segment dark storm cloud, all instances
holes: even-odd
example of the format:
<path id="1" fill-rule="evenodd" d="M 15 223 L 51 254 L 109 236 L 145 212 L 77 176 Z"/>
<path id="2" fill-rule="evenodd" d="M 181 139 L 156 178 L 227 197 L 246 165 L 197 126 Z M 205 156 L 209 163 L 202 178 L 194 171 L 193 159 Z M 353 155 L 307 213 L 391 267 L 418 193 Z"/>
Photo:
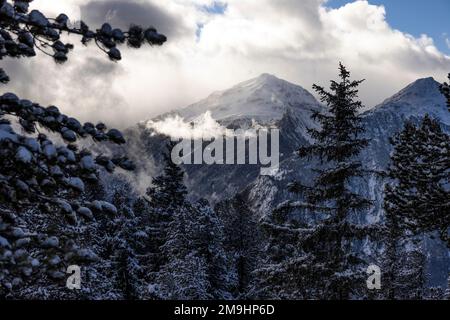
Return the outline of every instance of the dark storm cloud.
<path id="1" fill-rule="evenodd" d="M 164 34 L 170 38 L 176 38 L 180 36 L 185 32 L 181 23 L 182 19 L 172 15 L 163 9 L 151 3 L 140 0 L 93 0 L 81 6 L 81 19 L 96 28 L 106 21 L 113 25 L 113 27 L 117 27 L 126 29 L 133 23 L 145 27 L 152 26 L 158 29 L 158 31 Z"/>
<path id="2" fill-rule="evenodd" d="M 123 73 L 123 67 L 117 63 L 113 63 L 105 56 L 101 56 L 90 57 L 86 58 L 83 63 L 75 67 L 74 73 L 82 75 L 83 79 L 91 80 L 98 79 L 101 74 L 104 80 L 109 77 L 114 77 L 119 75 Z"/>

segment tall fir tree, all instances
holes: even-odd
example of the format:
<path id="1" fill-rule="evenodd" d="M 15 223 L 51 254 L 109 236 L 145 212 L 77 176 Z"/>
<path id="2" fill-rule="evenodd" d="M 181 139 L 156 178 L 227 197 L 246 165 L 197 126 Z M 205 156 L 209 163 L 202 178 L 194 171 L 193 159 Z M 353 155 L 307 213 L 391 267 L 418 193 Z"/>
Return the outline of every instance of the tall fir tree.
<path id="1" fill-rule="evenodd" d="M 148 235 L 144 233 L 142 237 L 143 232 L 139 229 L 143 228 L 142 217 L 137 215 L 133 209 L 134 201 L 137 197 L 132 191 L 133 189 L 129 182 L 115 182 L 111 202 L 116 206 L 118 213 L 114 223 L 117 228 L 111 238 L 114 246 L 114 253 L 111 257 L 116 273 L 116 285 L 118 290 L 122 292 L 122 295 L 125 300 L 135 300 L 142 297 L 142 290 L 145 290 L 145 286 L 142 281 L 146 274 L 145 269 L 146 265 L 141 264 L 137 251 L 147 239 Z"/>
<path id="2" fill-rule="evenodd" d="M 251 298 L 256 280 L 255 275 L 253 271 L 257 268 L 263 246 L 263 236 L 259 226 L 258 221 L 251 209 L 248 206 L 246 198 L 243 194 L 238 194 L 233 198 L 222 201 L 215 206 L 215 209 L 224 226 L 224 245 L 230 266 L 232 275 L 230 280 L 231 292 L 237 298 Z"/>
<path id="3" fill-rule="evenodd" d="M 411 238 L 415 235 L 422 236 L 426 233 L 439 231 L 441 239 L 449 244 L 448 229 L 450 225 L 448 184 L 450 163 L 450 140 L 448 135 L 443 132 L 438 121 L 426 115 L 418 126 L 410 122 L 405 123 L 404 129 L 391 139 L 394 149 L 391 155 L 391 163 L 388 169 L 387 174 L 391 181 L 385 188 L 384 197 L 384 206 L 386 217 L 386 228 L 387 232 L 385 265 L 386 275 L 389 280 L 387 284 L 389 289 L 388 299 L 420 299 L 426 297 L 425 286 L 425 279 L 426 261 L 420 245 L 411 244 Z"/>
<path id="4" fill-rule="evenodd" d="M 448 188 L 450 167 L 450 137 L 443 132 L 438 121 L 426 115 L 418 127 L 410 122 L 406 123 L 402 132 L 393 137 L 391 141 L 394 146 L 394 150 L 391 156 L 391 164 L 388 170 L 388 176 L 394 181 L 385 188 L 385 210 L 391 215 L 397 215 L 401 228 L 409 230 L 416 234 L 438 231 L 442 239 L 450 245 L 448 230 L 450 226 L 450 197 Z"/>
<path id="5" fill-rule="evenodd" d="M 194 246 L 194 240 L 196 235 L 192 232 L 195 227 L 192 218 L 193 209 L 187 204 L 173 212 L 172 221 L 168 224 L 166 241 L 162 247 L 162 254 L 168 258 L 158 274 L 157 280 L 159 291 L 158 293 L 161 299 L 197 299 L 204 300 L 213 298 L 211 291 L 211 285 L 208 275 L 208 265 L 205 257 L 198 251 L 201 249 Z"/>
<path id="6" fill-rule="evenodd" d="M 153 253 L 153 259 L 152 263 L 156 272 L 167 261 L 167 257 L 163 256 L 161 249 L 167 238 L 167 231 L 169 224 L 172 220 L 174 212 L 175 212 L 186 205 L 186 198 L 187 190 L 183 181 L 184 177 L 184 173 L 182 169 L 171 161 L 170 154 L 174 143 L 169 142 L 167 146 L 167 152 L 164 154 L 165 166 L 161 175 L 152 179 L 152 186 L 147 189 L 148 205 L 150 209 L 150 213 L 148 217 L 148 222 L 152 236 L 150 240 L 151 250 Z"/>
<path id="7" fill-rule="evenodd" d="M 384 205 L 385 213 L 385 236 L 384 240 L 386 248 L 384 254 L 385 258 L 383 264 L 385 283 L 384 289 L 386 298 L 391 300 L 400 298 L 403 294 L 403 282 L 401 277 L 404 267 L 405 256 L 403 250 L 403 246 L 406 232 L 404 227 L 402 227 L 400 217 L 398 214 L 399 206 L 392 206 L 395 196 L 392 186 L 388 184 L 385 187 L 385 201 Z M 396 151 L 392 155 L 392 163 L 387 174 L 393 178 L 394 172 L 397 170 L 395 168 L 398 164 L 400 168 L 405 169 L 404 164 L 400 165 L 399 164 L 406 160 L 405 156 L 413 153 L 414 136 L 415 128 L 412 123 L 406 123 L 403 131 L 391 141 Z M 407 177 L 407 172 L 403 171 L 398 173 L 400 178 Z"/>
<path id="8" fill-rule="evenodd" d="M 168 151 L 165 155 L 166 164 L 162 175 L 153 179 L 153 186 L 148 189 L 147 194 L 149 198 L 150 222 L 152 229 L 150 240 L 153 244 L 153 249 L 157 259 L 153 261 L 155 267 L 153 281 L 150 294 L 153 298 L 164 299 L 228 299 L 232 298 L 228 288 L 228 265 L 223 244 L 223 225 L 219 218 L 206 200 L 201 200 L 193 204 L 186 199 L 187 192 L 183 181 L 184 173 L 182 169 L 171 161 L 170 154 L 174 144 L 169 142 Z"/>
<path id="9" fill-rule="evenodd" d="M 349 184 L 355 179 L 363 177 L 364 173 L 361 163 L 355 159 L 367 145 L 368 141 L 360 136 L 364 131 L 358 111 L 362 108 L 362 103 L 357 100 L 358 87 L 363 81 L 350 81 L 350 74 L 341 63 L 339 69 L 340 81 L 331 81 L 330 92 L 319 86 L 313 85 L 316 91 L 328 108 L 328 113 L 313 111 L 312 118 L 321 125 L 321 129 L 310 129 L 309 133 L 316 143 L 299 149 L 299 156 L 309 158 L 316 157 L 322 162 L 322 167 L 316 170 L 317 174 L 312 185 L 308 186 L 297 183 L 291 185 L 290 191 L 304 195 L 304 202 L 288 202 L 281 205 L 263 224 L 269 234 L 270 242 L 267 251 L 272 257 L 266 267 L 258 271 L 262 278 L 263 287 L 272 289 L 277 286 L 277 296 L 294 298 L 321 299 L 350 299 L 361 294 L 365 284 L 365 269 L 367 265 L 357 256 L 353 247 L 355 242 L 366 238 L 371 235 L 371 228 L 352 223 L 352 214 L 357 214 L 371 207 L 371 201 L 353 192 Z M 304 222 L 288 214 L 295 209 L 305 210 L 316 217 L 313 223 Z"/>
<path id="10" fill-rule="evenodd" d="M 386 236 L 385 241 L 386 247 L 382 266 L 383 294 L 379 297 L 390 300 L 419 300 L 427 298 L 426 281 L 426 257 L 423 251 L 423 244 L 420 238 L 412 237 L 403 230 L 398 223 L 394 223 L 386 221 Z"/>
<path id="11" fill-rule="evenodd" d="M 398 296 L 398 277 L 401 264 L 399 257 L 401 248 L 401 240 L 404 235 L 403 229 L 400 226 L 396 212 L 389 210 L 385 210 L 385 247 L 383 267 L 384 272 L 383 276 L 385 285 L 384 288 L 384 294 L 386 299 L 393 300 Z"/>
<path id="12" fill-rule="evenodd" d="M 167 227 L 166 242 L 161 246 L 162 254 L 166 257 L 166 261 L 157 276 L 158 294 L 160 298 L 181 299 L 231 299 L 232 297 L 229 291 L 228 264 L 223 245 L 223 237 L 222 224 L 206 201 L 202 200 L 192 205 L 188 202 L 174 211 L 170 222 Z"/>
<path id="13" fill-rule="evenodd" d="M 191 235 L 190 240 L 190 251 L 194 249 L 198 254 L 206 263 L 207 278 L 210 285 L 210 294 L 215 299 L 232 299 L 230 287 L 231 279 L 228 261 L 224 247 L 224 227 L 222 222 L 207 200 L 202 199 L 193 204 L 190 216 L 190 227 L 189 234 Z"/>
<path id="14" fill-rule="evenodd" d="M 405 285 L 404 288 L 404 293 L 401 297 L 404 301 L 405 299 L 414 300 L 422 300 L 427 297 L 426 280 L 426 256 L 423 251 L 423 244 L 421 240 L 411 239 L 412 246 L 408 247 L 405 257 L 406 258 L 404 262 L 405 267 L 402 270 L 401 276 L 403 277 Z"/>
<path id="15" fill-rule="evenodd" d="M 114 210 L 108 215 L 101 215 L 94 212 L 91 218 L 94 222 L 85 229 L 82 235 L 83 242 L 88 246 L 96 253 L 98 257 L 97 261 L 86 269 L 86 289 L 93 298 L 98 299 L 122 299 L 131 300 L 138 299 L 137 287 L 139 282 L 135 276 L 136 265 L 131 263 L 132 260 L 136 260 L 134 256 L 134 243 L 131 236 L 135 227 L 138 223 L 131 209 L 131 205 L 135 195 L 132 191 L 133 189 L 129 183 L 119 176 L 108 178 L 105 177 L 101 184 L 94 189 L 96 194 L 103 195 L 102 201 L 108 201 L 114 204 Z"/>

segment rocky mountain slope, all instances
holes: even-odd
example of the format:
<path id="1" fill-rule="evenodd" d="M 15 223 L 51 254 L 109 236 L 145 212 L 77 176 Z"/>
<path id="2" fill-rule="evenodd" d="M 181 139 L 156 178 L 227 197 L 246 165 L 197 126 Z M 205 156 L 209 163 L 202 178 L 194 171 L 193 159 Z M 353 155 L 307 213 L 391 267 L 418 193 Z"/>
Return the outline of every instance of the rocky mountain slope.
<path id="1" fill-rule="evenodd" d="M 162 115 L 149 121 L 142 122 L 127 131 L 128 139 L 132 151 L 131 156 L 137 152 L 141 155 L 133 159 L 140 163 L 143 157 L 148 166 L 149 161 L 158 167 L 161 144 L 161 138 L 158 134 L 158 124 L 174 117 L 179 117 L 186 123 L 194 122 L 200 127 L 205 126 L 202 122 L 206 114 L 211 116 L 220 126 L 233 129 L 247 129 L 263 127 L 276 127 L 280 129 L 280 144 L 281 160 L 289 157 L 298 146 L 309 142 L 306 130 L 317 125 L 310 120 L 311 110 L 319 110 L 323 107 L 310 93 L 301 87 L 267 74 L 264 74 L 256 78 L 239 84 L 228 90 L 214 93 L 207 98 L 186 108 Z M 213 165 L 209 166 L 199 165 L 189 165 L 185 167 L 188 177 L 187 182 L 193 197 L 204 197 L 215 202 L 228 198 L 241 191 L 258 178 L 260 171 L 260 165 Z M 145 149 L 146 156 L 141 154 Z"/>

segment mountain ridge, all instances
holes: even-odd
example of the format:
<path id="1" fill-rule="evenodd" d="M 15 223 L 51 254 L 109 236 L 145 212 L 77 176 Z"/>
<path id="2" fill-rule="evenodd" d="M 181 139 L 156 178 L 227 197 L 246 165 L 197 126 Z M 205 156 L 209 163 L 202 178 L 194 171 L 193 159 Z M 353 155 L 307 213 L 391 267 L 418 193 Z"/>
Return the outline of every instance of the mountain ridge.
<path id="1" fill-rule="evenodd" d="M 258 77 L 242 82 L 229 89 L 214 93 L 202 101 L 182 109 L 191 114 L 184 114 L 186 122 L 194 120 L 205 112 L 212 110 L 211 114 L 212 118 L 224 126 L 231 128 L 251 127 L 253 119 L 248 112 L 241 118 L 236 112 L 245 107 L 248 97 L 261 90 L 265 93 L 270 93 L 278 89 L 285 89 L 277 96 L 290 98 L 289 103 L 284 102 L 282 108 L 274 109 L 280 112 L 276 116 L 257 119 L 264 125 L 280 127 L 280 141 L 281 161 L 285 161 L 286 157 L 290 157 L 296 149 L 302 145 L 312 143 L 307 130 L 319 125 L 311 120 L 311 108 L 324 109 L 322 105 L 306 90 L 300 86 L 293 84 L 269 74 L 263 74 Z M 439 84 L 432 78 L 424 78 L 413 82 L 371 110 L 367 111 L 362 114 L 367 136 L 372 141 L 366 152 L 373 155 L 367 157 L 366 161 L 374 163 L 374 169 L 382 169 L 387 165 L 391 148 L 388 140 L 392 135 L 401 130 L 405 121 L 413 118 L 416 122 L 426 113 L 430 113 L 437 118 L 446 126 L 450 123 L 450 115 L 446 108 L 445 99 L 440 97 Z M 231 195 L 252 182 L 257 176 L 258 168 L 254 169 L 247 167 L 253 173 L 247 177 L 249 181 L 237 181 L 243 176 L 231 172 L 235 169 L 227 166 L 227 172 L 222 172 L 216 165 L 212 168 L 205 166 L 191 168 L 187 165 L 186 169 L 194 189 L 199 189 L 201 183 L 206 176 L 216 185 L 218 190 L 228 190 L 222 194 L 213 198 L 219 201 L 224 198 Z M 134 141 L 141 140 L 145 142 L 143 146 L 139 146 L 138 150 L 148 150 L 149 154 L 154 154 L 161 150 L 154 136 L 158 134 L 154 127 L 148 126 L 148 122 L 130 131 Z M 268 107 L 273 100 L 270 94 L 257 94 L 258 98 L 262 99 L 264 107 Z M 161 121 L 166 117 L 177 115 L 183 118 L 183 113 L 178 111 L 160 116 L 152 121 L 156 122 Z M 217 98 L 225 95 L 233 97 L 229 105 L 217 103 Z M 231 111 L 223 110 L 222 117 L 218 117 L 214 110 L 221 107 L 229 107 Z M 200 197 L 204 196 L 209 197 L 206 193 L 212 189 L 206 188 L 202 190 L 194 190 Z M 229 184 L 230 179 L 237 179 L 235 184 Z M 236 97 L 237 91 L 242 99 Z M 237 107 L 231 103 L 237 101 Z M 192 106 L 198 108 L 192 112 Z M 238 190 L 233 190 L 234 186 L 238 186 Z M 236 171 L 241 171 L 239 167 Z M 273 115 L 269 113 L 264 115 Z"/>
<path id="2" fill-rule="evenodd" d="M 447 109 L 445 98 L 440 92 L 439 87 L 441 84 L 431 77 L 418 79 L 411 83 L 392 96 L 386 99 L 380 104 L 371 109 L 364 112 L 364 116 L 377 116 L 377 113 L 384 112 L 396 113 L 404 117 L 409 118 L 413 117 L 418 118 L 424 117 L 426 113 L 438 119 L 445 125 L 450 125 L 450 115 Z"/>
<path id="3" fill-rule="evenodd" d="M 306 89 L 301 86 L 267 73 L 263 73 L 257 77 L 241 82 L 227 89 L 213 92 L 205 98 L 185 107 L 168 112 L 142 122 L 160 121 L 171 116 L 179 116 L 187 122 L 194 121 L 209 111 L 213 119 L 226 125 L 240 120 L 248 125 L 254 120 L 260 124 L 272 124 L 281 120 L 289 108 L 299 114 L 300 118 L 305 118 L 311 109 L 319 110 L 323 109 L 323 105 Z M 446 120 L 448 115 L 444 97 L 439 92 L 439 83 L 432 77 L 425 77 L 410 83 L 398 92 L 362 113 L 365 116 L 370 116 L 382 110 L 391 109 L 396 112 L 400 112 L 408 117 L 416 115 L 422 117 L 428 112 L 435 117 L 442 118 L 445 125 L 450 125 L 450 119 Z"/>
<path id="4" fill-rule="evenodd" d="M 229 123 L 239 119 L 254 120 L 259 123 L 266 124 L 272 123 L 281 120 L 288 107 L 301 112 L 308 112 L 312 109 L 322 108 L 320 104 L 310 92 L 298 85 L 294 84 L 270 74 L 264 73 L 259 76 L 246 81 L 241 82 L 228 89 L 214 92 L 204 99 L 188 106 L 159 116 L 152 120 L 161 120 L 169 116 L 177 115 L 183 118 L 187 121 L 192 121 L 208 111 L 215 120 L 225 123 Z"/>

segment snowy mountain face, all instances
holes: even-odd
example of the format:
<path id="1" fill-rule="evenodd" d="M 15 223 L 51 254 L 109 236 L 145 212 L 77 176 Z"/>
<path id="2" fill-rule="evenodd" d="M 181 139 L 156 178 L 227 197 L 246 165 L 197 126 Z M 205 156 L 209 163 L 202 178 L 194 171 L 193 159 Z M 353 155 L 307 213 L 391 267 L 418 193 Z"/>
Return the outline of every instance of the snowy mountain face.
<path id="1" fill-rule="evenodd" d="M 389 138 L 396 133 L 402 130 L 404 122 L 408 120 L 417 123 L 427 114 L 439 120 L 444 130 L 450 133 L 450 114 L 447 109 L 444 96 L 440 93 L 439 88 L 440 84 L 432 78 L 426 78 L 417 80 L 390 98 L 386 99 L 383 103 L 368 111 L 364 115 L 366 134 L 371 141 L 370 146 L 364 153 L 368 161 L 373 162 L 373 168 L 384 168 L 387 164 L 391 149 Z"/>
<path id="2" fill-rule="evenodd" d="M 445 99 L 439 90 L 439 83 L 432 78 L 423 78 L 425 79 L 420 79 L 411 84 L 372 110 L 367 112 L 368 116 L 382 112 L 395 112 L 404 117 L 417 117 L 421 118 L 427 113 L 436 118 L 440 119 L 443 124 L 450 125 L 448 111 L 445 105 Z"/>
<path id="3" fill-rule="evenodd" d="M 310 93 L 301 87 L 267 74 L 264 74 L 256 78 L 239 84 L 228 90 L 215 93 L 203 100 L 186 108 L 162 115 L 150 121 L 141 123 L 136 127 L 128 130 L 128 140 L 132 147 L 131 157 L 138 150 L 147 150 L 155 162 L 154 166 L 158 166 L 160 157 L 156 154 L 161 151 L 161 138 L 158 134 L 158 124 L 178 116 L 185 123 L 193 122 L 200 126 L 204 125 L 205 115 L 210 116 L 221 126 L 232 129 L 244 129 L 270 126 L 280 128 L 280 146 L 281 160 L 291 155 L 297 147 L 309 141 L 306 130 L 317 125 L 310 120 L 311 110 L 320 110 L 322 107 Z M 194 198 L 199 198 L 203 197 L 215 202 L 231 197 L 257 179 L 260 172 L 260 167 L 256 165 L 237 165 L 233 166 L 213 165 L 209 166 L 199 165 L 189 165 L 184 167 L 188 176 L 187 183 Z M 176 121 L 165 124 L 182 124 Z M 134 159 L 139 163 L 141 156 Z"/>
<path id="4" fill-rule="evenodd" d="M 292 108 L 295 112 L 301 112 L 318 106 L 316 99 L 307 91 L 301 87 L 280 79 L 268 74 L 264 74 L 256 78 L 239 84 L 228 90 L 214 93 L 207 98 L 186 108 L 175 112 L 188 121 L 191 121 L 208 111 L 211 113 L 212 118 L 222 123 L 230 124 L 235 121 L 252 120 L 264 124 L 272 123 L 281 120 L 288 108 Z"/>
<path id="5" fill-rule="evenodd" d="M 254 125 L 275 126 L 280 129 L 280 172 L 275 177 L 260 176 L 258 165 L 189 165 L 184 167 L 187 174 L 186 183 L 193 198 L 205 198 L 215 203 L 234 196 L 238 193 L 244 196 L 255 215 L 261 216 L 269 212 L 280 203 L 288 199 L 293 201 L 293 195 L 287 192 L 287 184 L 293 181 L 300 181 L 306 184 L 313 178 L 312 169 L 317 166 L 316 162 L 298 158 L 295 152 L 301 145 L 311 143 L 306 129 L 317 125 L 310 119 L 311 109 L 319 110 L 323 108 L 309 92 L 298 86 L 270 75 L 264 74 L 259 77 L 242 83 L 228 90 L 215 93 L 203 100 L 186 108 L 158 117 L 152 121 L 158 121 L 176 115 L 189 122 L 198 119 L 208 112 L 215 121 L 228 128 L 247 128 Z M 370 143 L 361 156 L 362 163 L 370 170 L 383 170 L 387 168 L 392 148 L 388 139 L 402 129 L 406 120 L 417 122 L 427 113 L 438 119 L 446 131 L 450 133 L 450 114 L 447 110 L 445 100 L 439 91 L 439 83 L 431 78 L 418 80 L 374 108 L 363 114 L 365 133 Z M 158 135 L 144 122 L 128 131 L 128 141 L 132 144 L 131 157 L 137 149 L 140 155 L 145 152 L 147 161 L 153 161 L 152 166 L 159 167 L 162 137 Z M 355 190 L 374 200 L 374 207 L 368 212 L 360 216 L 359 222 L 364 224 L 377 223 L 383 220 L 382 199 L 385 181 L 376 174 L 371 174 L 364 179 L 354 183 Z M 432 285 L 445 285 L 450 263 L 446 249 L 436 240 L 427 242 L 428 251 L 433 252 L 433 260 L 429 263 L 434 278 L 430 280 Z M 138 156 L 134 158 L 138 164 L 142 156 Z M 370 247 L 362 249 L 370 252 Z"/>

